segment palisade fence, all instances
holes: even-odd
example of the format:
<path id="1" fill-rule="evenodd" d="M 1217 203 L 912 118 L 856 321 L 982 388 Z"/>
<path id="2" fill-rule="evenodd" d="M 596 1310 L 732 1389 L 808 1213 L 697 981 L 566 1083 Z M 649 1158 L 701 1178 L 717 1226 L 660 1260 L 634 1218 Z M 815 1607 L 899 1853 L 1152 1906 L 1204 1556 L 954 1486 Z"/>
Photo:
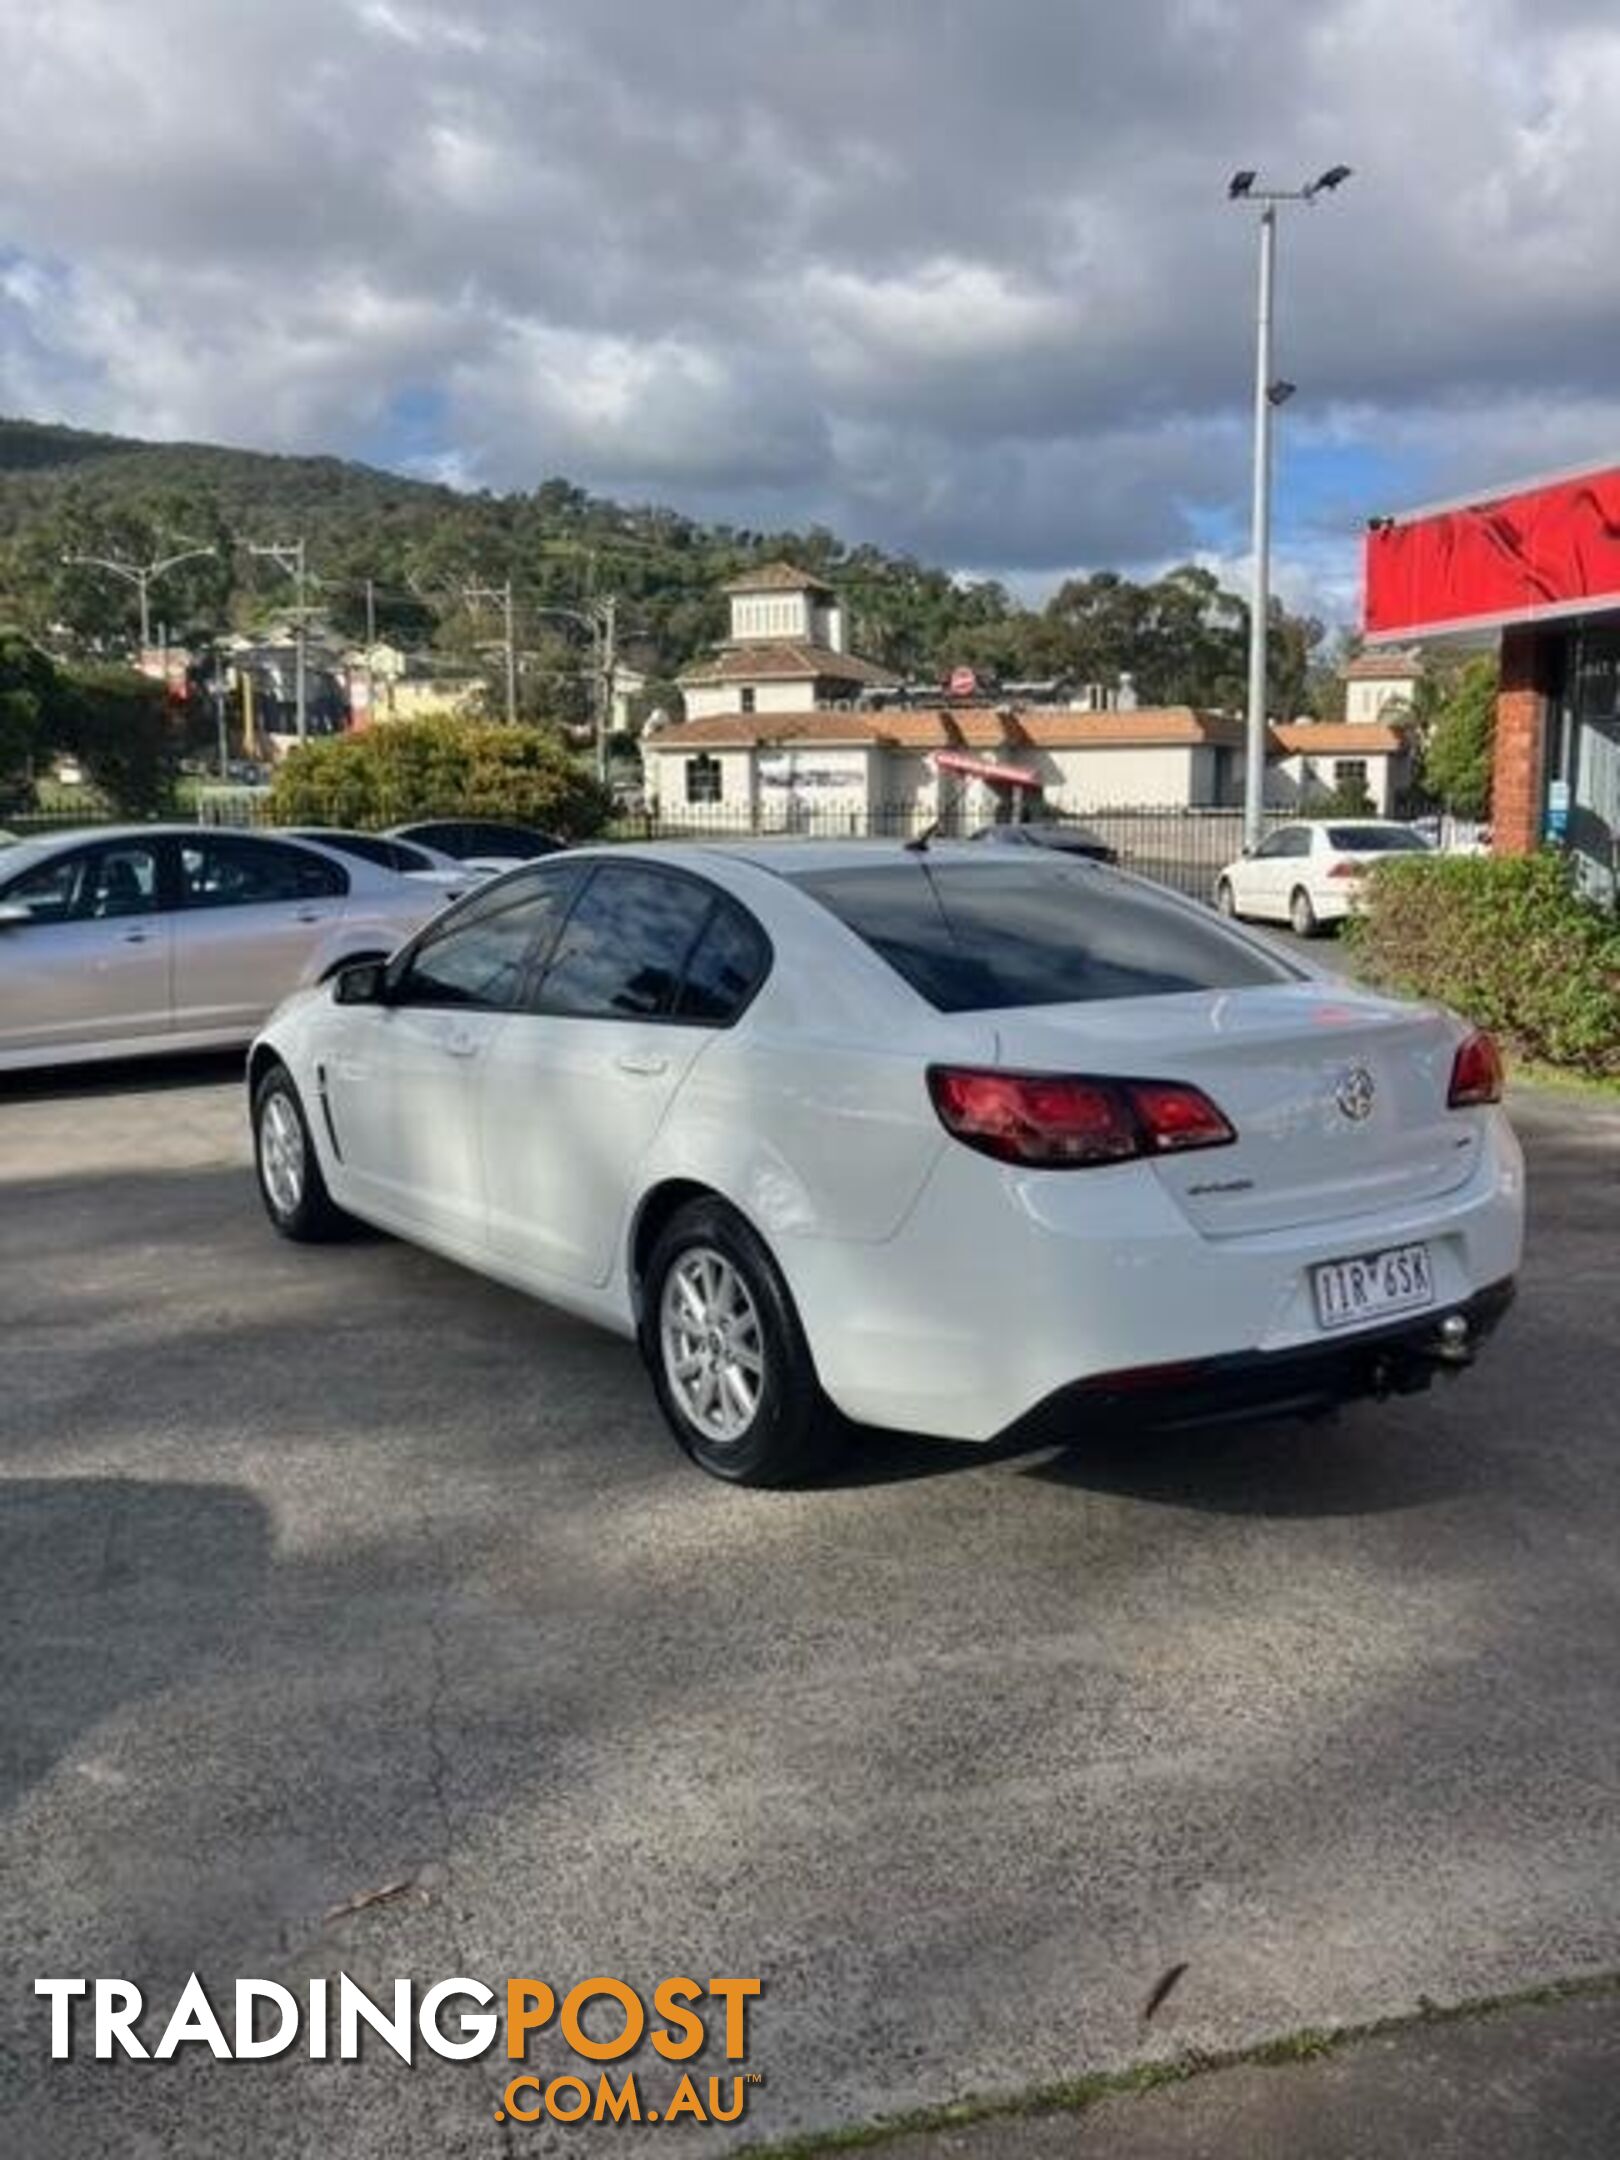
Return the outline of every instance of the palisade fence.
<path id="1" fill-rule="evenodd" d="M 1063 813 L 1064 824 L 1081 827 L 1114 852 L 1121 867 L 1194 898 L 1210 900 L 1221 868 L 1242 852 L 1243 814 L 1240 808 L 1195 809 L 1170 806 L 1120 806 Z M 792 837 L 807 841 L 876 838 L 911 839 L 928 826 L 927 813 L 907 803 L 835 809 L 794 805 L 786 813 L 763 816 L 744 807 L 686 805 L 620 815 L 604 835 L 610 840 L 648 842 L 669 840 L 739 842 L 758 837 Z M 218 791 L 201 795 L 194 816 L 199 825 L 268 829 L 268 795 L 262 790 Z M 0 824 L 20 836 L 114 822 L 111 818 L 69 812 L 8 814 Z M 970 838 L 982 825 L 958 809 L 934 828 L 939 838 Z M 381 818 L 377 823 L 406 822 L 430 815 L 417 805 L 400 806 L 397 819 Z M 1267 830 L 1299 814 L 1267 810 Z M 437 814 L 447 817 L 467 815 L 459 806 L 448 806 Z M 302 821 L 308 826 L 340 819 Z"/>

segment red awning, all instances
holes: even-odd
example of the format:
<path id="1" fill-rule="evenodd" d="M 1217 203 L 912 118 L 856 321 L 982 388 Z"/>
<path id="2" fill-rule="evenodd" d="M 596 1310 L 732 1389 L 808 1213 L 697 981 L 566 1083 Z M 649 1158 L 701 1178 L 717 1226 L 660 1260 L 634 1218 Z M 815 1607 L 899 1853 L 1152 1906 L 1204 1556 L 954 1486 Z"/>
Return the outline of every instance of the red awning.
<path id="1" fill-rule="evenodd" d="M 1039 775 L 1025 769 L 1002 765 L 959 752 L 943 751 L 934 754 L 933 762 L 939 770 L 965 777 L 977 777 L 993 785 L 1030 789 L 1038 789 L 1043 785 Z"/>

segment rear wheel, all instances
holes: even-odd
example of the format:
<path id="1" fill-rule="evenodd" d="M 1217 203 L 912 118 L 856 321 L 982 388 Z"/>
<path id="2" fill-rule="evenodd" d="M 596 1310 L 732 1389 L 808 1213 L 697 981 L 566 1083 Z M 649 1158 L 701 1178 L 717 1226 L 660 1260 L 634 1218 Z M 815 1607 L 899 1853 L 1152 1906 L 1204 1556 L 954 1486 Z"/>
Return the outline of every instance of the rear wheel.
<path id="1" fill-rule="evenodd" d="M 719 1201 L 697 1200 L 680 1209 L 657 1237 L 644 1276 L 640 1344 L 658 1400 L 678 1443 L 703 1470 L 728 1482 L 765 1486 L 785 1485 L 808 1478 L 834 1460 L 846 1438 L 846 1427 L 822 1391 L 790 1293 L 766 1245 L 736 1213 Z"/>
<path id="2" fill-rule="evenodd" d="M 1224 917 L 1237 918 L 1237 909 L 1234 889 L 1229 878 L 1223 877 L 1218 882 L 1216 890 L 1216 907 Z"/>
<path id="3" fill-rule="evenodd" d="M 1302 887 L 1297 887 L 1291 896 L 1289 910 L 1290 925 L 1297 936 L 1303 939 L 1313 938 L 1318 932 L 1318 920 L 1308 892 Z"/>
<path id="4" fill-rule="evenodd" d="M 259 1188 L 269 1218 L 279 1234 L 299 1242 L 326 1242 L 346 1234 L 352 1221 L 330 1198 L 295 1083 L 285 1067 L 276 1063 L 262 1077 L 253 1098 L 253 1124 Z"/>

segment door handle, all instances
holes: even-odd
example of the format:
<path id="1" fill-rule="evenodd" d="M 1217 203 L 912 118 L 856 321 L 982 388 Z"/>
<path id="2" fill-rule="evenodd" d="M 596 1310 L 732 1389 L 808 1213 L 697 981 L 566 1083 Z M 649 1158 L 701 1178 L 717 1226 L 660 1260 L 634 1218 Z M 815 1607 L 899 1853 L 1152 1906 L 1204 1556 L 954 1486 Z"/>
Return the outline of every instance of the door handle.
<path id="1" fill-rule="evenodd" d="M 619 1069 L 629 1075 L 641 1077 L 654 1077 L 664 1074 L 668 1068 L 668 1061 L 662 1054 L 627 1052 L 617 1056 L 614 1061 Z"/>
<path id="2" fill-rule="evenodd" d="M 295 911 L 294 919 L 302 924 L 315 923 L 324 920 L 324 911 L 317 908 L 300 908 Z"/>
<path id="3" fill-rule="evenodd" d="M 122 941 L 131 944 L 143 944 L 149 941 L 150 933 L 142 929 L 133 929 L 122 932 Z"/>
<path id="4" fill-rule="evenodd" d="M 443 1046 L 449 1055 L 464 1059 L 476 1055 L 479 1048 L 479 1039 L 473 1035 L 458 1031 L 447 1034 L 443 1039 Z"/>

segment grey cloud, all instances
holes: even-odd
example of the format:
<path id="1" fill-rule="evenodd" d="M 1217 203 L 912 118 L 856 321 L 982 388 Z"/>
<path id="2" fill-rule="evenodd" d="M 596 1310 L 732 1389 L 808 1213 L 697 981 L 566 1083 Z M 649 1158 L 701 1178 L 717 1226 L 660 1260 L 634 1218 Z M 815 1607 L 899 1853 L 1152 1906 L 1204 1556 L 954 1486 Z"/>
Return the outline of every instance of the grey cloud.
<path id="1" fill-rule="evenodd" d="M 1608 7 L 1541 0 L 1171 0 L 1128 8 L 1038 0 L 281 0 L 222 9 L 192 0 L 67 0 L 0 23 L 11 124 L 0 147 L 0 230 L 19 255 L 0 315 L 0 393 L 13 404 L 107 425 L 339 450 L 370 442 L 402 389 L 443 389 L 455 468 L 492 485 L 523 485 L 560 469 L 590 484 L 771 525 L 810 518 L 955 562 L 1020 569 L 1154 560 L 1194 545 L 1202 513 L 1242 517 L 1253 230 L 1221 197 L 1236 164 L 1301 178 L 1342 155 L 1358 169 L 1342 199 L 1284 214 L 1278 364 L 1302 388 L 1289 425 L 1344 429 L 1424 476 L 1476 451 L 1499 467 L 1605 417 L 1620 299 L 1605 269 L 1620 200 L 1620 29 Z"/>

